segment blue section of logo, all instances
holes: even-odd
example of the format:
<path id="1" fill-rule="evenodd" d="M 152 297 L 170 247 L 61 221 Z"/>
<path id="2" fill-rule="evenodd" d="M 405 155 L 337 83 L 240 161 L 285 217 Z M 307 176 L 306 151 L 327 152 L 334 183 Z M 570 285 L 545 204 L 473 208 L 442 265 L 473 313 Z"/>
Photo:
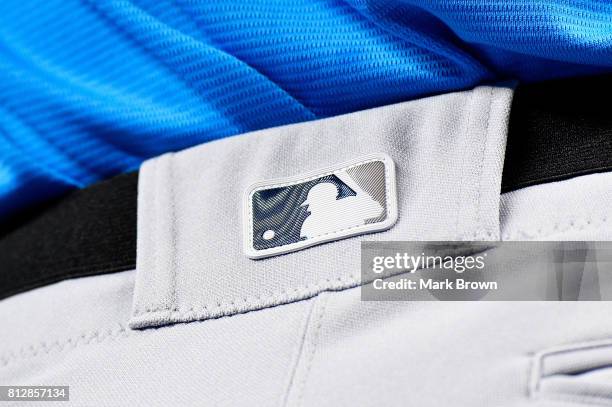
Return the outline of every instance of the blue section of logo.
<path id="1" fill-rule="evenodd" d="M 299 235 L 304 222 L 309 215 L 308 205 L 303 205 L 307 200 L 309 191 L 316 185 L 327 183 L 335 186 L 337 190 L 337 200 L 352 196 L 356 196 L 355 192 L 335 175 L 329 175 L 317 179 L 290 186 L 269 189 L 255 192 L 252 197 L 253 217 L 253 247 L 257 250 L 261 250 L 293 243 L 305 239 Z M 265 238 L 272 235 L 273 237 L 267 239 Z"/>

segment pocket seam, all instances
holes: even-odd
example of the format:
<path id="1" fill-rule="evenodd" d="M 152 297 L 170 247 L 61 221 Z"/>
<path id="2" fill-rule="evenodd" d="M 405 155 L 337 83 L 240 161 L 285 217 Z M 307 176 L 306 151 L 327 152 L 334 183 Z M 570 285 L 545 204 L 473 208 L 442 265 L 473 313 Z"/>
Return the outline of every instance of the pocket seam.
<path id="1" fill-rule="evenodd" d="M 585 403 L 597 405 L 612 405 L 612 399 L 605 398 L 592 395 L 577 396 L 569 394 L 557 393 L 542 393 L 540 390 L 541 381 L 549 376 L 543 375 L 543 366 L 544 360 L 548 357 L 565 353 L 577 352 L 602 348 L 612 348 L 612 339 L 604 339 L 606 340 L 591 341 L 555 347 L 538 352 L 533 355 L 532 362 L 531 373 L 528 386 L 528 391 L 530 398 L 535 399 L 544 398 L 575 403 Z"/>

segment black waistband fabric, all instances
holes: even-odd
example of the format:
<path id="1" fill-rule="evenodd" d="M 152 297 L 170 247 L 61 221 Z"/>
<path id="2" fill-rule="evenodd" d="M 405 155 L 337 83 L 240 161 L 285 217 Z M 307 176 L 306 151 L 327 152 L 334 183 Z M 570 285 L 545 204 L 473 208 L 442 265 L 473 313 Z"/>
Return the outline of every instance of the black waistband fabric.
<path id="1" fill-rule="evenodd" d="M 510 115 L 509 128 L 502 182 L 502 193 L 529 186 L 561 180 L 581 175 L 612 170 L 612 115 L 609 102 L 604 101 L 612 91 L 612 75 L 585 78 L 550 81 L 517 87 L 514 96 Z"/>
<path id="2" fill-rule="evenodd" d="M 0 299 L 24 291 L 70 278 L 88 276 L 135 269 L 136 260 L 137 173 L 129 173 L 75 192 L 35 213 L 23 216 L 20 221 L 0 224 Z M 516 89 L 511 111 L 506 155 L 502 180 L 502 193 L 529 186 L 591 173 L 612 170 L 612 117 L 609 113 L 608 104 L 599 102 L 598 96 L 604 97 L 612 93 L 612 76 L 564 80 L 520 86 Z"/>
<path id="3" fill-rule="evenodd" d="M 116 177 L 70 194 L 64 198 L 51 204 L 38 214 L 29 214 L 22 225 L 0 232 L 0 298 L 70 278 L 94 275 L 127 270 L 135 268 L 136 247 L 137 186 L 138 174 L 134 172 Z"/>

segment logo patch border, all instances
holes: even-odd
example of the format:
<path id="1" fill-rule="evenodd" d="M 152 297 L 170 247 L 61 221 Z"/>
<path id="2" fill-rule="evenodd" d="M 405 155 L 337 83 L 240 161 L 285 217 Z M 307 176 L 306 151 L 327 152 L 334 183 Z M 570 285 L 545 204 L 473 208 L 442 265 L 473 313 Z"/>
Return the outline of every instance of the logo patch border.
<path id="1" fill-rule="evenodd" d="M 397 222 L 398 216 L 396 179 L 395 174 L 395 165 L 392 159 L 386 153 L 375 153 L 362 156 L 358 158 L 321 169 L 306 172 L 296 176 L 274 179 L 253 183 L 245 190 L 243 208 L 243 250 L 245 255 L 252 259 L 260 259 L 293 252 L 317 245 L 358 235 L 383 231 L 389 229 Z M 258 191 L 295 185 L 329 175 L 349 168 L 376 161 L 383 162 L 385 177 L 385 189 L 387 216 L 384 221 L 356 226 L 306 240 L 266 249 L 256 250 L 253 246 L 253 195 Z"/>

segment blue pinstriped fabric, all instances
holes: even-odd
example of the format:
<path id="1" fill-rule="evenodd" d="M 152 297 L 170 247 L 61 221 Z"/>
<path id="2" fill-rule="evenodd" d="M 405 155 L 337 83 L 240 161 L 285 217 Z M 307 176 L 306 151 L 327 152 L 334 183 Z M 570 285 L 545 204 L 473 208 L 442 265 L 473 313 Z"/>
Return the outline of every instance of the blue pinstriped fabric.
<path id="1" fill-rule="evenodd" d="M 250 130 L 325 117 L 442 92 L 463 89 L 485 81 L 513 78 L 525 81 L 609 71 L 612 66 L 612 3 L 606 1 L 562 0 L 393 0 L 389 1 L 349 0 L 174 0 L 4 0 L 0 2 L 0 219 L 42 200 L 137 167 L 146 158 Z"/>

